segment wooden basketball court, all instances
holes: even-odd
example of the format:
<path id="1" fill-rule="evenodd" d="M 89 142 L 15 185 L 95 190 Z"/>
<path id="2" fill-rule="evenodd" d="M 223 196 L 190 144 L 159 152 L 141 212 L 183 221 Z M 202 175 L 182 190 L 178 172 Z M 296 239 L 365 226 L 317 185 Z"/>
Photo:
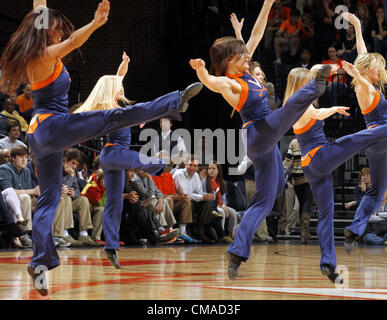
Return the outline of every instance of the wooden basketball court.
<path id="1" fill-rule="evenodd" d="M 61 266 L 49 272 L 47 278 L 49 289 L 49 297 L 42 297 L 33 289 L 31 281 L 25 270 L 32 255 L 31 249 L 0 252 L 0 300 L 9 299 L 14 300 L 27 299 L 76 300 L 262 300 L 299 300 L 336 300 L 359 299 L 372 300 L 387 299 L 387 253 L 384 246 L 358 246 L 350 256 L 346 253 L 342 244 L 336 244 L 338 264 L 346 281 L 344 288 L 338 288 L 319 272 L 320 251 L 316 241 L 302 246 L 299 241 L 282 240 L 275 243 L 253 245 L 250 260 L 240 266 L 240 277 L 234 281 L 227 279 L 226 245 L 206 245 L 184 246 L 178 245 L 123 248 L 119 251 L 119 259 L 123 269 L 115 269 L 108 262 L 101 248 L 80 249 L 58 248 L 61 261 Z"/>

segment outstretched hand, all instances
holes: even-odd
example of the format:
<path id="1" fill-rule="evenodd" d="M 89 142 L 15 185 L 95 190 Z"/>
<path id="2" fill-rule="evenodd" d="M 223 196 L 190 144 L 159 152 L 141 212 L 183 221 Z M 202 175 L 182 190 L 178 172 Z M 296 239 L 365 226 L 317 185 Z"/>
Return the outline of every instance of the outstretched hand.
<path id="1" fill-rule="evenodd" d="M 334 107 L 336 108 L 336 112 L 340 114 L 342 114 L 346 116 L 350 116 L 351 115 L 347 112 L 345 111 L 351 109 L 348 107 L 336 106 L 338 107 Z"/>
<path id="2" fill-rule="evenodd" d="M 102 0 L 99 4 L 97 9 L 95 13 L 94 19 L 96 23 L 100 26 L 101 26 L 107 22 L 108 21 L 108 17 L 110 10 L 110 2 L 107 0 Z"/>
<path id="3" fill-rule="evenodd" d="M 123 62 L 127 63 L 128 65 L 130 61 L 129 55 L 128 57 L 126 53 L 124 50 L 122 58 Z"/>
<path id="4" fill-rule="evenodd" d="M 192 69 L 197 70 L 201 68 L 205 68 L 205 64 L 204 60 L 203 60 L 199 58 L 200 59 L 191 59 L 189 62 L 189 63 L 192 68 Z"/>
<path id="5" fill-rule="evenodd" d="M 330 75 L 337 74 L 337 73 L 340 68 L 341 67 L 337 64 L 331 64 L 331 68 Z"/>
<path id="6" fill-rule="evenodd" d="M 342 65 L 344 70 L 352 77 L 355 78 L 360 76 L 360 74 L 357 68 L 352 64 L 346 61 L 342 61 Z"/>
<path id="7" fill-rule="evenodd" d="M 356 25 L 360 25 L 360 21 L 357 16 L 351 13 L 347 12 L 343 12 L 342 11 L 341 16 L 350 23 L 355 26 Z"/>
<path id="8" fill-rule="evenodd" d="M 239 22 L 235 13 L 232 13 L 230 16 L 230 20 L 233 27 L 236 33 L 239 32 L 240 34 L 243 27 L 244 19 L 243 17 Z"/>

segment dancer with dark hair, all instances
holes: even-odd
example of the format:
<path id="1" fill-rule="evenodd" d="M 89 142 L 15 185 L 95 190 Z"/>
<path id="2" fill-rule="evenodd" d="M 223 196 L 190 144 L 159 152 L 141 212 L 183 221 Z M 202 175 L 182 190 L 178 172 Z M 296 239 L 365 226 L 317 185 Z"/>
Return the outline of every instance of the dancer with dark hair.
<path id="1" fill-rule="evenodd" d="M 45 0 L 34 0 L 34 9 L 26 15 L 18 29 L 12 36 L 4 51 L 0 63 L 1 70 L 0 89 L 6 92 L 13 91 L 23 81 L 28 81 L 33 91 L 34 104 L 33 115 L 28 132 L 28 141 L 36 162 L 37 175 L 41 193 L 33 219 L 33 257 L 26 270 L 32 278 L 35 289 L 42 295 L 48 295 L 47 285 L 42 286 L 36 279 L 45 279 L 45 272 L 58 266 L 60 262 L 53 240 L 52 225 L 61 195 L 62 182 L 63 150 L 68 147 L 115 130 L 164 117 L 181 121 L 180 112 L 185 112 L 188 106 L 188 100 L 200 91 L 201 85 L 191 85 L 181 92 L 175 91 L 149 102 L 118 108 L 114 106 L 109 110 L 69 114 L 68 95 L 71 79 L 62 61 L 69 53 L 83 45 L 93 33 L 107 22 L 110 9 L 109 0 L 102 0 L 99 4 L 92 21 L 85 26 L 75 31 L 70 21 L 58 11 L 47 8 Z M 42 15 L 48 19 L 48 26 L 36 26 Z M 123 91 L 122 82 L 114 82 L 119 88 L 118 92 Z M 113 98 L 120 101 L 120 93 Z"/>
<path id="2" fill-rule="evenodd" d="M 271 111 L 268 101 L 268 94 L 266 88 L 256 79 L 248 73 L 250 59 L 263 36 L 269 12 L 274 0 L 265 0 L 247 43 L 232 37 L 225 37 L 216 40 L 210 49 L 211 69 L 215 75 L 210 75 L 205 66 L 205 62 L 199 58 L 190 60 L 191 67 L 195 70 L 200 81 L 210 90 L 221 94 L 228 103 L 239 112 L 243 122 L 243 127 L 247 134 L 247 155 L 254 164 L 256 181 L 256 192 L 252 198 L 236 233 L 234 241 L 227 250 L 229 255 L 228 273 L 229 279 L 236 279 L 241 262 L 247 260 L 249 256 L 254 234 L 263 220 L 272 209 L 276 198 L 283 192 L 285 181 L 284 170 L 281 156 L 277 144 L 280 139 L 291 127 L 317 97 L 324 93 L 326 86 L 326 81 L 331 71 L 331 65 L 323 66 L 317 71 L 316 79 L 310 82 L 302 88 L 281 108 Z M 262 184 L 262 180 L 269 183 Z"/>

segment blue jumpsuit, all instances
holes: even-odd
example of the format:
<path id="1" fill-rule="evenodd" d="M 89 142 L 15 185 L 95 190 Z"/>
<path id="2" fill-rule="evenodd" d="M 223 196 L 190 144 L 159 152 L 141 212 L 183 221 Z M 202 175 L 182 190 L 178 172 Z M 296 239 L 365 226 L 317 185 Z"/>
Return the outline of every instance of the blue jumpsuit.
<path id="1" fill-rule="evenodd" d="M 33 220 L 32 238 L 33 242 L 33 256 L 30 266 L 44 265 L 49 269 L 59 266 L 60 262 L 53 240 L 52 225 L 61 195 L 63 168 L 63 152 L 65 148 L 128 126 L 138 125 L 146 121 L 152 121 L 162 117 L 166 117 L 177 120 L 181 120 L 181 116 L 178 110 L 180 101 L 178 91 L 170 93 L 150 102 L 142 103 L 123 108 L 119 108 L 103 111 L 96 111 L 73 114 L 69 114 L 68 107 L 68 93 L 71 82 L 70 76 L 60 60 L 59 60 L 52 75 L 47 79 L 30 85 L 33 92 L 34 106 L 33 114 L 37 116 L 30 126 L 28 132 L 28 142 L 36 161 L 36 165 L 41 195 L 39 197 Z"/>
<path id="2" fill-rule="evenodd" d="M 131 128 L 123 128 L 108 135 L 108 142 L 103 149 L 100 156 L 100 164 L 104 172 L 106 196 L 106 201 L 103 216 L 103 227 L 106 245 L 105 248 L 119 250 L 120 246 L 119 234 L 119 230 L 121 215 L 123 208 L 123 192 L 125 180 L 125 169 L 140 169 L 145 171 L 152 175 L 155 175 L 162 172 L 164 165 L 160 159 L 150 158 L 144 155 L 130 149 L 131 133 Z"/>
<path id="3" fill-rule="evenodd" d="M 370 188 L 363 197 L 356 211 L 354 219 L 351 225 L 345 228 L 357 235 L 362 235 L 368 223 L 369 217 L 380 207 L 387 185 L 387 144 L 382 142 L 377 145 L 366 150 L 370 170 L 371 184 Z M 383 95 L 377 90 L 374 100 L 371 105 L 366 111 L 362 111 L 367 128 L 379 126 L 387 124 L 387 102 Z"/>
<path id="4" fill-rule="evenodd" d="M 305 175 L 309 182 L 318 210 L 319 217 L 317 231 L 321 253 L 320 266 L 327 263 L 332 268 L 336 268 L 336 258 L 334 240 L 334 200 L 332 172 L 344 162 L 363 150 L 381 143 L 387 144 L 387 126 L 381 126 L 365 130 L 349 135 L 340 138 L 329 144 L 323 131 L 323 121 L 312 119 L 302 129 L 294 129 L 301 151 L 301 165 Z"/>
<path id="5" fill-rule="evenodd" d="M 244 123 L 243 127 L 247 132 L 247 155 L 253 163 L 255 171 L 256 192 L 253 196 L 238 228 L 233 243 L 228 247 L 227 251 L 242 258 L 245 262 L 249 256 L 254 234 L 263 220 L 272 209 L 276 198 L 284 191 L 285 178 L 282 158 L 277 144 L 280 139 L 302 115 L 309 106 L 319 95 L 316 85 L 314 80 L 305 85 L 292 96 L 283 107 L 272 111 L 269 107 L 266 88 L 248 73 L 236 75 L 226 75 L 240 82 L 242 90 L 237 109 Z"/>

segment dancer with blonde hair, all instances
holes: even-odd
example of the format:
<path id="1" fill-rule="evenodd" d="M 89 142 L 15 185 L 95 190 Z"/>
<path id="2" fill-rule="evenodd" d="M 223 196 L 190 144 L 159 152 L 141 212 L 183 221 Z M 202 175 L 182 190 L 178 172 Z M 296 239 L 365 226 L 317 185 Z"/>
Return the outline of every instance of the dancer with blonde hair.
<path id="1" fill-rule="evenodd" d="M 108 142 L 104 147 L 100 155 L 100 165 L 104 172 L 106 196 L 106 200 L 104 212 L 102 220 L 106 246 L 105 244 L 104 251 L 111 264 L 118 269 L 121 268 L 116 251 L 120 249 L 119 229 L 123 205 L 123 200 L 122 193 L 124 188 L 126 169 L 140 169 L 152 175 L 158 175 L 164 172 L 165 164 L 165 160 L 157 158 L 151 158 L 130 149 L 131 135 L 131 127 L 127 127 L 107 134 Z M 124 51 L 121 63 L 115 76 L 104 76 L 100 78 L 87 99 L 74 113 L 80 113 L 90 111 L 99 111 L 119 108 L 118 101 L 128 104 L 130 102 L 125 96 L 122 85 L 122 81 L 127 72 L 130 60 Z M 178 229 L 166 230 L 168 237 L 172 238 L 178 235 Z M 144 111 L 143 120 L 138 121 L 148 121 L 148 115 Z M 160 108 L 160 119 L 165 115 L 165 111 Z M 137 104 L 132 106 L 137 109 Z M 200 82 L 197 86 L 201 88 Z"/>
<path id="2" fill-rule="evenodd" d="M 347 111 L 350 107 L 344 107 L 336 106 L 328 108 L 317 108 L 316 104 L 311 104 L 305 112 L 293 126 L 293 129 L 300 147 L 301 153 L 301 167 L 309 183 L 316 203 L 318 208 L 318 217 L 317 233 L 321 251 L 320 270 L 331 282 L 343 282 L 343 280 L 336 271 L 336 258 L 334 240 L 334 197 L 332 172 L 344 162 L 366 148 L 372 147 L 380 143 L 387 143 L 387 126 L 381 126 L 376 128 L 368 129 L 349 135 L 340 138 L 331 143 L 326 139 L 323 128 L 323 120 L 336 113 L 343 114 L 349 116 Z M 313 74 L 320 65 L 316 65 L 310 70 L 303 68 L 295 68 L 290 71 L 287 80 L 287 87 L 285 91 L 284 99 L 285 105 L 287 100 L 313 78 Z"/>
<path id="3" fill-rule="evenodd" d="M 355 91 L 359 106 L 364 117 L 366 127 L 370 129 L 376 127 L 387 125 L 387 102 L 384 96 L 384 85 L 387 81 L 386 62 L 383 56 L 378 53 L 368 53 L 362 36 L 360 20 L 354 15 L 347 12 L 340 15 L 355 27 L 356 41 L 358 56 L 353 65 L 343 61 L 343 68 L 353 79 L 352 83 Z M 352 224 L 348 226 L 344 229 L 345 241 L 345 249 L 350 254 L 356 244 L 358 237 L 362 235 L 372 214 L 378 209 L 383 199 L 384 193 L 387 187 L 387 144 L 382 141 L 380 143 L 365 150 L 369 164 L 371 180 L 371 187 L 362 198 L 355 214 Z"/>
<path id="4" fill-rule="evenodd" d="M 71 81 L 69 74 L 62 61 L 67 55 L 84 44 L 93 33 L 107 22 L 110 9 L 109 0 L 102 0 L 99 4 L 92 21 L 85 26 L 75 31 L 70 21 L 59 11 L 47 8 L 45 0 L 34 0 L 33 9 L 26 15 L 21 24 L 9 41 L 0 60 L 0 66 L 2 73 L 0 80 L 0 90 L 7 93 L 14 91 L 22 81 L 28 81 L 31 85 L 34 100 L 33 115 L 28 131 L 28 142 L 36 161 L 37 176 L 41 193 L 33 219 L 33 257 L 26 270 L 32 279 L 35 288 L 41 295 L 47 295 L 48 291 L 45 279 L 45 272 L 58 266 L 61 263 L 53 241 L 52 226 L 61 195 L 62 182 L 63 152 L 65 148 L 124 127 L 137 125 L 144 121 L 145 116 L 149 122 L 158 118 L 161 114 L 172 119 L 181 120 L 180 112 L 186 111 L 189 99 L 198 93 L 202 87 L 198 85 L 189 86 L 182 92 L 176 91 L 149 102 L 109 110 L 69 114 L 68 97 Z M 41 11 L 48 16 L 48 28 L 38 28 L 36 23 L 41 17 Z M 114 92 L 107 102 L 119 100 L 119 94 Z M 123 86 L 116 81 L 112 81 L 112 87 Z"/>
<path id="5" fill-rule="evenodd" d="M 231 106 L 238 111 L 243 121 L 243 127 L 247 134 L 247 155 L 254 164 L 256 181 L 256 192 L 252 198 L 235 235 L 235 239 L 227 250 L 229 259 L 228 268 L 228 275 L 230 279 L 236 279 L 242 261 L 246 261 L 249 257 L 254 234 L 262 222 L 273 207 L 275 199 L 284 191 L 285 179 L 282 158 L 277 145 L 278 141 L 292 126 L 316 98 L 323 94 L 326 88 L 326 82 L 331 70 L 331 65 L 322 66 L 317 72 L 316 79 L 311 81 L 292 96 L 283 107 L 272 111 L 269 106 L 267 88 L 248 72 L 250 59 L 263 36 L 269 12 L 274 0 L 265 0 L 263 6 L 255 23 L 250 37 L 247 43 L 232 37 L 225 37 L 216 40 L 210 50 L 212 76 L 208 72 L 202 59 L 190 59 L 190 65 L 195 71 L 200 81 L 213 92 L 220 93 Z M 262 181 L 268 182 L 262 185 Z"/>

